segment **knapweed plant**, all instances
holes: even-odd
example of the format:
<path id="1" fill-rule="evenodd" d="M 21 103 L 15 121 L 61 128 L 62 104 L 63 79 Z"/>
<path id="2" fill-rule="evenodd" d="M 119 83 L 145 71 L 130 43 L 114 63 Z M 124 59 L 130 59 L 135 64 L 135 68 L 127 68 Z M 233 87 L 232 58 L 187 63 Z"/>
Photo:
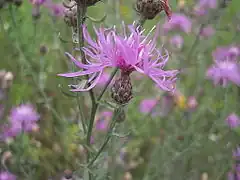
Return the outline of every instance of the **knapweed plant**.
<path id="1" fill-rule="evenodd" d="M 240 117 L 239 113 L 240 59 L 240 23 L 240 0 L 86 0 L 65 0 L 61 2 L 49 0 L 31 0 L 24 2 L 20 0 L 1 0 L 0 5 L 0 52 L 1 56 L 0 71 L 0 180 L 137 180 L 224 180 L 240 180 L 239 160 L 240 156 L 239 137 Z"/>

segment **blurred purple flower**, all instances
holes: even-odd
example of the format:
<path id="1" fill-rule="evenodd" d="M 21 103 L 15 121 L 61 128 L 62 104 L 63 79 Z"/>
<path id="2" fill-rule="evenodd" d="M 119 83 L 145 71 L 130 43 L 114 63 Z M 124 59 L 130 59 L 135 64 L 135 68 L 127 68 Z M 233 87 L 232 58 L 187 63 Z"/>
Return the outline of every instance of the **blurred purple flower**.
<path id="1" fill-rule="evenodd" d="M 40 119 L 40 115 L 35 111 L 34 107 L 30 104 L 24 104 L 12 109 L 9 118 L 10 124 L 10 128 L 9 130 L 10 134 L 16 134 L 22 131 L 31 131 L 34 126 L 35 128 L 36 122 Z"/>
<path id="2" fill-rule="evenodd" d="M 45 3 L 47 0 L 30 0 L 30 2 L 31 4 L 39 6 Z"/>
<path id="3" fill-rule="evenodd" d="M 217 8 L 217 0 L 199 0 L 198 6 L 204 8 L 208 8 L 213 9 Z"/>
<path id="4" fill-rule="evenodd" d="M 170 40 L 170 44 L 175 47 L 179 49 L 181 49 L 183 45 L 184 41 L 185 40 L 181 37 L 183 36 L 177 35 L 173 36 Z"/>
<path id="5" fill-rule="evenodd" d="M 64 15 L 65 8 L 62 3 L 51 3 L 53 4 L 49 4 L 47 7 L 50 11 L 51 15 L 56 17 L 60 17 Z"/>
<path id="6" fill-rule="evenodd" d="M 198 105 L 198 103 L 196 97 L 192 96 L 190 96 L 187 101 L 187 106 L 188 110 L 193 111 L 194 109 L 195 111 Z"/>
<path id="7" fill-rule="evenodd" d="M 1 173 L 0 171 L 0 180 L 16 180 L 16 176 L 12 174 L 11 173 L 6 171 L 2 171 Z"/>
<path id="8" fill-rule="evenodd" d="M 100 116 L 96 123 L 96 129 L 99 131 L 103 131 L 107 130 L 108 126 L 108 123 L 109 121 L 112 117 L 113 113 L 110 111 L 103 111 L 100 115 Z"/>
<path id="9" fill-rule="evenodd" d="M 168 93 L 164 95 L 163 95 L 160 100 L 160 107 L 159 114 L 161 117 L 165 117 L 168 116 L 168 115 L 172 110 L 174 106 L 174 98 L 172 94 Z"/>
<path id="10" fill-rule="evenodd" d="M 228 174 L 228 180 L 240 180 L 240 175 L 238 173 L 230 172 Z"/>
<path id="11" fill-rule="evenodd" d="M 183 14 L 179 14 L 175 13 L 174 15 L 173 13 L 171 20 L 164 23 L 163 28 L 166 33 L 172 30 L 178 30 L 182 31 L 186 33 L 190 33 L 191 32 L 192 24 L 191 20 L 187 16 Z"/>
<path id="12" fill-rule="evenodd" d="M 140 112 L 145 113 L 143 114 L 147 114 L 151 112 L 152 110 L 153 112 L 153 108 L 157 105 L 158 101 L 157 99 L 145 99 L 140 102 L 140 106 L 139 109 L 140 107 Z"/>
<path id="13" fill-rule="evenodd" d="M 210 25 L 205 27 L 201 30 L 200 34 L 201 36 L 207 38 L 213 36 L 215 33 L 215 29 Z"/>
<path id="14" fill-rule="evenodd" d="M 227 123 L 230 128 L 235 128 L 239 126 L 240 124 L 240 118 L 234 113 L 233 113 L 229 115 L 226 120 Z M 239 154 L 240 156 L 240 153 Z"/>
<path id="15" fill-rule="evenodd" d="M 195 7 L 194 10 L 196 15 L 200 15 L 201 16 L 207 14 L 209 9 L 213 9 L 217 8 L 217 0 L 199 0 L 199 1 Z"/>
<path id="16" fill-rule="evenodd" d="M 240 147 L 238 147 L 233 151 L 233 155 L 234 159 L 240 159 Z"/>
<path id="17" fill-rule="evenodd" d="M 235 84 L 239 86 L 240 86 L 240 67 L 238 63 L 234 61 L 226 60 L 215 60 L 215 64 L 214 64 L 207 70 L 206 77 L 209 79 L 213 80 L 213 81 L 215 85 L 219 84 L 223 86 L 224 87 L 226 87 L 228 83 L 228 81 L 230 81 Z"/>
<path id="18" fill-rule="evenodd" d="M 133 25 L 128 26 L 130 33 L 127 33 L 125 25 L 123 26 L 124 30 L 123 35 L 117 34 L 115 29 L 107 29 L 101 28 L 97 30 L 95 27 L 95 32 L 97 36 L 97 40 L 95 41 L 91 38 L 85 26 L 83 27 L 84 37 L 89 46 L 83 48 L 86 55 L 90 59 L 87 59 L 88 64 L 83 64 L 68 53 L 65 54 L 81 69 L 85 69 L 78 72 L 67 73 L 63 74 L 59 74 L 59 76 L 68 77 L 75 77 L 79 76 L 90 75 L 90 81 L 91 85 L 87 88 L 81 87 L 77 87 L 76 89 L 72 89 L 72 91 L 88 91 L 94 87 L 98 84 L 101 77 L 105 68 L 110 67 L 118 67 L 121 71 L 123 73 L 128 75 L 134 71 L 144 74 L 153 80 L 162 90 L 169 91 L 173 91 L 175 88 L 176 75 L 178 74 L 178 70 L 171 70 L 167 71 L 163 70 L 163 69 L 169 58 L 168 52 L 165 49 L 165 54 L 162 53 L 162 51 L 156 48 L 157 44 L 156 43 L 159 31 L 159 27 L 157 28 L 155 36 L 152 39 L 149 34 L 146 36 L 143 35 L 143 31 L 136 30 Z"/>
<path id="19" fill-rule="evenodd" d="M 230 45 L 232 46 L 225 46 L 219 47 L 214 51 L 213 51 L 212 55 L 215 61 L 216 60 L 223 60 L 227 59 L 232 60 L 237 60 L 237 59 L 240 55 L 240 46 L 236 46 Z"/>

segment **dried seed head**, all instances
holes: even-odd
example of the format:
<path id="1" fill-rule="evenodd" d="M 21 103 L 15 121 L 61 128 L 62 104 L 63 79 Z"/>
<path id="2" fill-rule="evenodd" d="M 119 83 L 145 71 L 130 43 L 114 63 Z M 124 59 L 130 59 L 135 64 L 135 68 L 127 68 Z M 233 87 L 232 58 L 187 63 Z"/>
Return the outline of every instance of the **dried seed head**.
<path id="1" fill-rule="evenodd" d="M 148 19 L 152 19 L 163 10 L 164 10 L 168 17 L 169 19 L 171 16 L 171 11 L 168 2 L 168 0 L 137 0 L 136 3 L 136 10 L 143 18 Z"/>
<path id="2" fill-rule="evenodd" d="M 130 74 L 122 73 L 121 74 L 120 78 L 115 81 L 111 89 L 111 95 L 112 97 L 116 102 L 117 103 L 121 105 L 128 103 L 132 98 L 132 86 L 131 81 L 129 75 Z"/>

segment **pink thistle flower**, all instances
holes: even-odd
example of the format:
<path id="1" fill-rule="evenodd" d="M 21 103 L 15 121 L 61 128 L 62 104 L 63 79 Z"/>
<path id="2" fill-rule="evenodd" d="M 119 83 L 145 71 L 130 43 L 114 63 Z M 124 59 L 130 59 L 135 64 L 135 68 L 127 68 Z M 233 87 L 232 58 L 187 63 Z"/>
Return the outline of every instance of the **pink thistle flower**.
<path id="1" fill-rule="evenodd" d="M 191 20 L 186 16 L 184 14 L 180 14 L 176 13 L 174 14 L 173 14 L 170 21 L 165 22 L 165 25 L 164 23 L 163 28 L 166 33 L 172 30 L 178 30 L 182 31 L 186 33 L 190 33 L 191 32 L 192 24 Z"/>
<path id="2" fill-rule="evenodd" d="M 17 179 L 15 175 L 11 174 L 10 172 L 4 171 L 2 172 L 0 172 L 0 180 L 16 180 Z"/>
<path id="3" fill-rule="evenodd" d="M 199 0 L 198 4 L 195 6 L 194 10 L 196 15 L 201 15 L 199 16 L 206 15 L 208 13 L 209 9 L 216 9 L 217 7 L 217 0 Z"/>
<path id="4" fill-rule="evenodd" d="M 139 109 L 140 107 L 140 112 L 145 113 L 143 114 L 147 114 L 151 112 L 156 105 L 157 105 L 158 101 L 157 99 L 145 99 L 141 101 L 140 105 Z"/>
<path id="5" fill-rule="evenodd" d="M 47 0 L 30 0 L 30 3 L 34 5 L 39 6 L 45 3 Z"/>
<path id="6" fill-rule="evenodd" d="M 82 48 L 88 58 L 87 60 L 88 64 L 84 64 L 74 58 L 71 54 L 67 53 L 65 54 L 83 71 L 61 74 L 58 76 L 69 77 L 75 77 L 80 76 L 89 75 L 89 80 L 90 86 L 86 88 L 82 87 L 78 87 L 75 89 L 70 90 L 72 91 L 88 91 L 94 87 L 98 84 L 101 77 L 105 68 L 112 67 L 116 67 L 120 69 L 123 74 L 129 74 L 134 71 L 136 71 L 147 76 L 153 80 L 162 90 L 169 91 L 173 91 L 175 88 L 176 75 L 178 74 L 178 70 L 171 70 L 167 71 L 163 70 L 163 69 L 169 58 L 168 52 L 166 50 L 164 56 L 161 51 L 156 48 L 157 45 L 156 42 L 158 34 L 158 27 L 155 35 L 152 40 L 150 37 L 150 33 L 146 36 L 143 35 L 143 31 L 136 30 L 133 25 L 128 26 L 130 34 L 128 36 L 124 25 L 124 35 L 117 34 L 116 29 L 102 29 L 104 28 L 96 29 L 95 27 L 95 32 L 97 36 L 96 42 L 91 38 L 85 26 L 83 27 L 84 37 L 89 46 Z"/>
<path id="7" fill-rule="evenodd" d="M 181 49 L 183 45 L 184 41 L 185 40 L 181 37 L 183 36 L 177 35 L 173 36 L 170 40 L 170 44 L 175 47 L 179 49 Z"/>
<path id="8" fill-rule="evenodd" d="M 53 16 L 60 17 L 64 15 L 65 8 L 62 3 L 58 3 L 56 4 L 52 4 L 48 6 L 48 7 L 50 11 L 50 12 Z"/>
<path id="9" fill-rule="evenodd" d="M 233 113 L 229 115 L 226 120 L 227 123 L 230 128 L 235 128 L 239 126 L 240 124 L 240 118 L 234 113 Z M 240 155 L 240 153 L 234 153 L 236 154 L 234 155 L 238 154 L 239 157 Z M 240 151 L 240 148 L 237 149 L 239 150 L 235 152 L 239 152 L 240 152 L 239 149 Z"/>
<path id="10" fill-rule="evenodd" d="M 201 30 L 200 35 L 203 37 L 207 38 L 213 36 L 215 33 L 215 29 L 210 25 L 206 27 Z"/>
<path id="11" fill-rule="evenodd" d="M 217 50 L 213 51 L 212 55 L 215 60 L 223 60 L 227 59 L 232 60 L 237 60 L 237 59 L 240 55 L 240 46 L 236 46 L 230 45 L 232 46 L 224 46 L 216 48 L 216 49 Z"/>
<path id="12" fill-rule="evenodd" d="M 18 134 L 22 131 L 32 131 L 32 129 L 36 126 L 36 122 L 40 119 L 40 116 L 35 110 L 31 104 L 24 104 L 12 109 L 9 117 L 10 123 L 10 127 L 6 129 L 5 134 L 12 137 L 12 136 L 16 136 Z"/>
<path id="13" fill-rule="evenodd" d="M 207 78 L 213 80 L 214 84 L 215 85 L 219 84 L 223 86 L 224 87 L 226 87 L 228 83 L 228 81 L 230 81 L 239 86 L 240 86 L 240 67 L 238 63 L 234 61 L 226 60 L 215 60 L 215 64 L 210 67 L 207 71 L 206 76 Z"/>

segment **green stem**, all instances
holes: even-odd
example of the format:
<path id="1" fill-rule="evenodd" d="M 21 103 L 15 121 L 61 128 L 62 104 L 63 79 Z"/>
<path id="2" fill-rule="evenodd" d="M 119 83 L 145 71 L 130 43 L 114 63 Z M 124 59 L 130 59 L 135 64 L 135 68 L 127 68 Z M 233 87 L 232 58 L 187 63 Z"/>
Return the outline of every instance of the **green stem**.
<path id="1" fill-rule="evenodd" d="M 97 159 L 103 151 L 107 145 L 110 140 L 111 139 L 113 130 L 116 124 L 116 121 L 119 115 L 119 111 L 118 110 L 116 114 L 116 111 L 113 116 L 112 120 L 109 126 L 107 134 L 105 138 L 105 140 L 101 146 L 97 153 L 94 157 L 90 162 L 87 167 L 90 167 Z"/>

